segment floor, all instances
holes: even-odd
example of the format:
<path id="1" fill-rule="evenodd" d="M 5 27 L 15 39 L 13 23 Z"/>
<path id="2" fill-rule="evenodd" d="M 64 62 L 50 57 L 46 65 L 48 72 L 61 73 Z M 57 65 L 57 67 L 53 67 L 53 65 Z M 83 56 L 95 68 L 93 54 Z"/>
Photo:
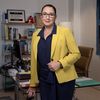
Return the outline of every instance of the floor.
<path id="1" fill-rule="evenodd" d="M 0 97 L 10 97 L 11 99 L 10 100 L 15 100 L 15 92 L 13 90 L 9 91 L 0 90 Z M 24 94 L 21 92 L 18 93 L 19 97 L 19 100 L 27 100 L 27 94 Z M 38 92 L 37 96 L 38 100 L 40 100 L 40 97 Z M 36 97 L 33 99 L 31 100 L 37 100 Z M 8 100 L 10 99 L 0 99 L 1 100 Z"/>
<path id="2" fill-rule="evenodd" d="M 80 88 L 76 89 L 76 90 L 75 94 L 78 99 L 79 100 L 100 100 L 100 87 L 87 87 L 85 88 Z"/>
<path id="3" fill-rule="evenodd" d="M 80 88 L 76 89 L 75 93 L 75 97 L 79 98 L 77 99 L 80 100 L 100 100 L 100 87 L 91 87 L 93 88 L 88 87 L 86 88 Z M 0 90 L 0 97 L 3 96 L 9 96 L 13 99 L 11 100 L 15 100 L 14 97 L 14 91 L 8 91 L 6 92 L 2 90 Z M 26 100 L 26 95 L 24 95 L 21 93 L 19 93 L 19 97 L 20 99 L 18 100 Z M 1 100 L 9 100 L 7 99 L 0 99 Z M 40 99 L 41 98 L 37 99 L 40 100 Z M 34 98 L 34 100 L 35 100 L 35 99 Z"/>
<path id="4" fill-rule="evenodd" d="M 5 91 L 1 90 L 0 93 L 0 97 L 3 97 L 10 96 L 11 100 L 15 100 L 14 91 Z M 26 100 L 24 96 L 19 93 L 20 95 L 20 100 Z M 7 99 L 0 99 L 1 100 L 9 100 Z"/>

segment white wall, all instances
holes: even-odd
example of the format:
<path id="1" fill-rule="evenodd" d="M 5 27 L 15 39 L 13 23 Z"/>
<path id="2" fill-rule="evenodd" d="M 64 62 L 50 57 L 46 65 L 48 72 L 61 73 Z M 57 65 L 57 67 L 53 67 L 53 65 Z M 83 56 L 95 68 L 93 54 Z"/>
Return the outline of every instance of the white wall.
<path id="1" fill-rule="evenodd" d="M 81 29 L 80 20 L 80 0 L 69 0 L 69 8 L 68 17 L 69 21 L 73 22 L 72 23 L 72 30 L 76 40 L 79 45 L 80 42 L 80 29 L 81 31 L 80 27 Z"/>
<path id="2" fill-rule="evenodd" d="M 57 18 L 56 22 L 59 23 L 59 22 L 68 20 L 68 1 L 70 0 L 39 0 L 39 4 L 38 2 L 39 6 L 39 8 L 40 10 L 42 6 L 47 3 L 53 4 L 56 8 L 57 10 Z"/>
<path id="3" fill-rule="evenodd" d="M 31 15 L 29 14 L 33 14 L 33 13 L 38 11 L 38 1 L 40 0 L 0 0 L 0 10 L 5 11 L 7 10 L 5 9 L 21 9 L 25 10 L 26 14 L 26 16 Z"/>
<path id="4" fill-rule="evenodd" d="M 80 43 L 81 39 L 80 41 L 80 32 L 81 28 L 80 19 L 80 0 L 74 0 L 74 5 L 73 9 L 74 7 L 73 14 L 73 27 L 74 35 L 77 41 L 77 43 Z"/>
<path id="5" fill-rule="evenodd" d="M 25 9 L 26 13 L 26 17 L 27 16 L 31 13 L 32 14 L 35 12 L 40 12 L 41 8 L 44 4 L 49 3 L 53 4 L 56 8 L 57 9 L 57 13 L 58 17 L 57 18 L 57 22 L 62 21 L 68 20 L 68 0 L 0 0 L 0 10 L 13 9 Z M 63 12 L 64 10 L 64 14 Z"/>
<path id="6" fill-rule="evenodd" d="M 80 15 L 81 21 L 81 27 L 80 40 L 81 40 L 80 44 L 93 47 L 94 49 L 92 61 L 90 67 L 90 76 L 98 80 L 100 80 L 100 56 L 96 55 L 96 0 L 80 0 L 80 13 L 81 17 Z"/>
<path id="7" fill-rule="evenodd" d="M 94 48 L 92 60 L 90 64 L 89 76 L 95 79 L 100 81 L 100 56 L 96 55 L 96 0 L 69 0 L 69 18 L 73 23 L 73 29 L 74 35 L 77 41 L 78 45 L 80 45 L 89 46 Z"/>

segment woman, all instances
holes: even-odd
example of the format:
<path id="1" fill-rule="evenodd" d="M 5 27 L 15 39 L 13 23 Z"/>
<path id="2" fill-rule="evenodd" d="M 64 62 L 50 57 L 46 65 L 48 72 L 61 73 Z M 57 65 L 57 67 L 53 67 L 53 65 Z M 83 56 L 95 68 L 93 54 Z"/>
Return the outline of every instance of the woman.
<path id="1" fill-rule="evenodd" d="M 31 60 L 31 74 L 30 87 L 28 91 L 28 96 L 31 97 L 32 95 L 35 96 L 36 89 L 38 85 L 39 85 L 41 100 L 72 100 L 73 95 L 75 87 L 75 80 L 77 77 L 76 70 L 75 72 L 74 64 L 80 57 L 80 53 L 74 38 L 70 30 L 63 27 L 58 26 L 55 24 L 56 16 L 56 9 L 53 5 L 49 4 L 45 4 L 47 5 L 44 5 L 41 11 L 41 19 L 44 25 L 42 29 L 40 31 L 38 30 L 33 34 L 32 41 Z"/>

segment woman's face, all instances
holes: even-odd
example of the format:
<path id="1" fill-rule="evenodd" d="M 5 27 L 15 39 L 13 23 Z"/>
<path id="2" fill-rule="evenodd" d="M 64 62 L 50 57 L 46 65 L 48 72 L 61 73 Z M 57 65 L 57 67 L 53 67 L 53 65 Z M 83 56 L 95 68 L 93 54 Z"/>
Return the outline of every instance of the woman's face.
<path id="1" fill-rule="evenodd" d="M 48 27 L 52 26 L 55 21 L 56 17 L 56 15 L 53 8 L 48 6 L 46 6 L 43 10 L 41 15 L 41 19 L 44 25 Z"/>

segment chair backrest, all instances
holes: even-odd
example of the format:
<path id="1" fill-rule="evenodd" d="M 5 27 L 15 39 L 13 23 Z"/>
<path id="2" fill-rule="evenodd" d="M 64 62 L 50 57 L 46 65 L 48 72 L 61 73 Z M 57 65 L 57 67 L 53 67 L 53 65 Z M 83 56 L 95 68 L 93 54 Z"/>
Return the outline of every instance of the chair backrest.
<path id="1" fill-rule="evenodd" d="M 91 60 L 93 52 L 93 48 L 91 47 L 79 46 L 79 49 L 81 54 L 81 58 L 75 63 L 75 67 L 78 75 L 80 76 L 84 76 L 88 77 L 89 71 L 89 67 Z"/>

